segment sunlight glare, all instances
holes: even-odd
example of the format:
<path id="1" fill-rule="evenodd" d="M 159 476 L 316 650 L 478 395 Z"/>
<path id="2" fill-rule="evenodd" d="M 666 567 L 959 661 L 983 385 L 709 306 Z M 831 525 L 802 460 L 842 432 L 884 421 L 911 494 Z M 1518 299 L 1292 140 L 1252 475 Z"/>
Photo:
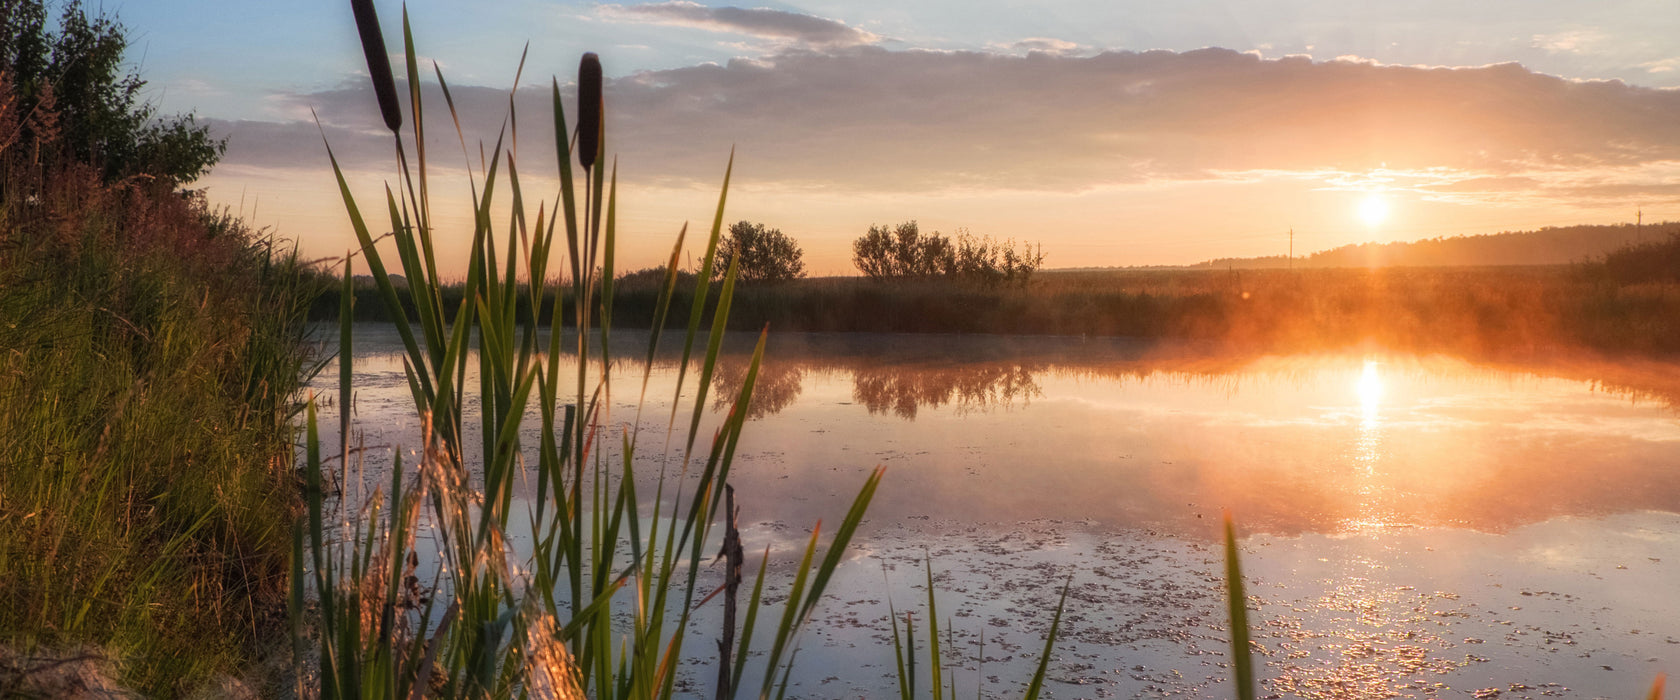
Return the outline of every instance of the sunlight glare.
<path id="1" fill-rule="evenodd" d="M 1364 362 L 1362 373 L 1356 385 L 1356 391 L 1360 401 L 1366 421 L 1373 421 L 1377 414 L 1380 403 L 1384 393 L 1384 384 L 1379 372 L 1378 363 L 1373 360 L 1368 360 Z"/>
<path id="2" fill-rule="evenodd" d="M 1388 202 L 1378 194 L 1369 194 L 1359 203 L 1358 214 L 1361 220 L 1368 226 L 1375 227 L 1387 220 L 1390 210 Z"/>

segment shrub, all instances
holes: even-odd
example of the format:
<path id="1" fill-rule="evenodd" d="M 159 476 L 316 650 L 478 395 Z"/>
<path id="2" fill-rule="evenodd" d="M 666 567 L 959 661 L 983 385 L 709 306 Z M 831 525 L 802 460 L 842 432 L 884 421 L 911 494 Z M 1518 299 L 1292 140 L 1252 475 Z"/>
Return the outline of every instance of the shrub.
<path id="1" fill-rule="evenodd" d="M 1610 280 L 1623 284 L 1631 284 L 1651 282 L 1664 282 L 1680 280 L 1680 234 L 1670 236 L 1667 240 L 1628 245 L 1606 254 L 1599 266 Z"/>
<path id="2" fill-rule="evenodd" d="M 795 240 L 776 229 L 767 228 L 764 224 L 742 220 L 730 226 L 728 236 L 720 241 L 713 271 L 715 277 L 721 279 L 731 260 L 739 255 L 738 278 L 745 281 L 766 282 L 787 281 L 805 276 L 802 251 Z"/>
<path id="3" fill-rule="evenodd" d="M 1024 286 L 1043 261 L 1042 249 L 1027 245 L 1017 251 L 1014 240 L 999 242 L 988 236 L 977 237 L 960 228 L 954 240 L 936 232 L 922 236 L 916 221 L 912 220 L 891 228 L 873 225 L 865 235 L 854 241 L 854 263 L 865 275 L 875 279 L 947 277 L 977 284 L 985 287 Z"/>
<path id="4" fill-rule="evenodd" d="M 134 176 L 150 176 L 171 186 L 188 183 L 205 174 L 224 152 L 225 142 L 210 138 L 207 127 L 197 125 L 191 114 L 158 120 L 155 106 L 138 99 L 145 82 L 134 73 L 123 71 L 123 56 L 128 45 L 124 26 L 103 13 L 91 15 L 75 0 L 65 5 L 57 34 L 47 30 L 45 0 L 8 0 L 0 6 L 0 139 L 6 140 L 0 153 L 13 161 L 38 161 L 56 155 L 101 167 L 106 182 Z"/>

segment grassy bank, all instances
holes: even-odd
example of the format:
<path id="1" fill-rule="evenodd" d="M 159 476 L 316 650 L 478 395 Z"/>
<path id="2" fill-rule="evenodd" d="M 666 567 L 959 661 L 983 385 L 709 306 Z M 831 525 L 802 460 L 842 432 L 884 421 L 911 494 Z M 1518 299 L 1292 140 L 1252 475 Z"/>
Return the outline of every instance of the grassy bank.
<path id="1" fill-rule="evenodd" d="M 861 332 L 989 333 L 1128 337 L 1210 343 L 1248 352 L 1299 352 L 1372 345 L 1391 349 L 1456 353 L 1484 357 L 1518 357 L 1582 351 L 1612 355 L 1666 357 L 1680 352 L 1680 282 L 1654 264 L 1673 256 L 1673 242 L 1648 246 L 1598 263 L 1563 266 L 1462 268 L 1343 268 L 1300 270 L 1170 270 L 1054 271 L 1039 273 L 1025 290 L 991 290 L 939 281 L 879 282 L 861 278 L 819 278 L 772 285 L 741 285 L 728 320 L 732 329 Z M 614 321 L 621 327 L 649 327 L 657 305 L 656 291 L 624 283 L 614 303 Z M 356 290 L 361 320 L 389 320 L 371 289 Z M 692 299 L 678 288 L 669 318 L 685 318 Z M 316 313 L 330 319 L 335 300 L 323 297 Z M 444 287 L 445 307 L 459 305 L 459 290 Z"/>
<path id="2" fill-rule="evenodd" d="M 305 282 L 294 257 L 272 250 L 266 237 L 166 186 L 104 181 L 95 168 L 73 164 L 50 168 L 16 167 L 0 183 L 0 381 L 0 563 L 0 642 L 27 658 L 90 648 L 115 660 L 124 684 L 148 696 L 179 696 L 215 674 L 235 671 L 250 659 L 257 639 L 283 626 L 288 526 L 297 499 L 288 422 L 299 377 Z M 27 661 L 1 675 L 0 696 L 27 690 L 31 670 Z"/>

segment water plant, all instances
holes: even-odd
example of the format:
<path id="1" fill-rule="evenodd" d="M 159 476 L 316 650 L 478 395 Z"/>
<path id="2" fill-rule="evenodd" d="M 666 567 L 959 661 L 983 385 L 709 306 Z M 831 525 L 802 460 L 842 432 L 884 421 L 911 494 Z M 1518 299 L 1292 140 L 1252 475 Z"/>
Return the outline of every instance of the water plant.
<path id="1" fill-rule="evenodd" d="M 731 411 L 706 447 L 699 434 L 738 272 L 731 263 L 711 304 L 711 269 L 696 277 L 670 427 L 685 419 L 686 434 L 671 445 L 647 501 L 638 492 L 638 430 L 612 431 L 609 420 L 617 175 L 608 159 L 599 58 L 587 53 L 580 62 L 576 130 L 567 123 L 559 81 L 551 81 L 559 192 L 532 215 L 520 179 L 520 155 L 499 136 L 483 173 L 471 173 L 475 216 L 464 293 L 453 310 L 445 309 L 430 210 L 420 70 L 406 11 L 403 20 L 413 168 L 395 107 L 396 83 L 380 66 L 383 40 L 371 1 L 352 2 L 387 128 L 395 139 L 400 181 L 386 188 L 384 207 L 406 289 L 393 285 L 375 236 L 329 147 L 329 157 L 366 266 L 406 348 L 404 364 L 417 414 L 427 427 L 418 465 L 392 464 L 390 483 L 353 516 L 344 502 L 330 522 L 315 404 L 308 409 L 305 463 L 308 516 L 294 531 L 291 599 L 296 647 L 301 693 L 318 688 L 321 697 L 672 697 L 700 602 L 699 570 L 707 562 L 764 344 L 763 332 Z M 817 526 L 800 557 L 767 653 L 751 657 L 757 616 L 773 612 L 764 595 L 770 552 L 762 555 L 741 629 L 720 670 L 719 697 L 735 697 L 750 671 L 760 678 L 758 696 L 785 695 L 798 642 L 883 476 L 877 469 L 865 482 L 824 550 Z M 419 588 L 414 534 L 424 521 L 438 533 L 440 568 L 429 598 Z M 351 295 L 347 259 L 342 298 L 340 411 L 350 405 Z M 655 315 L 662 321 L 670 307 L 685 230 L 678 234 Z M 704 259 L 710 268 L 721 230 L 731 168 L 726 169 Z M 571 301 L 571 347 L 562 346 L 568 334 L 538 330 L 564 326 L 560 305 L 539 302 L 564 287 Z M 690 357 L 698 360 L 691 415 L 678 415 Z M 495 196 L 506 189 L 512 214 L 504 231 L 490 223 Z M 478 445 L 467 445 L 471 381 L 476 379 Z M 530 404 L 537 404 L 536 445 L 522 431 Z M 527 508 L 514 498 L 515 482 L 536 484 Z M 531 533 L 528 552 L 512 544 L 513 525 Z M 575 377 L 561 376 L 562 352 L 576 355 Z M 432 71 L 454 118 L 448 84 L 434 64 Z M 517 121 L 510 102 L 508 139 L 517 144 Z M 567 275 L 550 270 L 553 255 L 562 255 Z M 340 460 L 350 460 L 348 441 L 340 440 Z M 721 590 L 733 594 L 741 580 L 733 577 Z M 652 358 L 661 336 L 655 331 L 647 349 Z"/>

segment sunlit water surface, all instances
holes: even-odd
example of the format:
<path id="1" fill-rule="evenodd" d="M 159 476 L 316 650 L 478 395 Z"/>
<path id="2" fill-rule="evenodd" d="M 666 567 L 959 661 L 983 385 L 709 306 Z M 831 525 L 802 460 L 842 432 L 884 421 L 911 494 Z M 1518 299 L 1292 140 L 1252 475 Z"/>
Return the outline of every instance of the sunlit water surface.
<path id="1" fill-rule="evenodd" d="M 1047 689 L 1057 698 L 1230 696 L 1218 526 L 1222 509 L 1231 510 L 1241 532 L 1264 695 L 1319 697 L 1642 697 L 1656 673 L 1680 669 L 1680 469 L 1680 425 L 1672 404 L 1680 374 L 1667 365 L 1490 367 L 1442 357 L 1359 355 L 1248 358 L 1165 356 L 1139 345 L 1107 340 L 784 334 L 772 338 L 734 470 L 747 551 L 795 551 L 818 519 L 837 523 L 872 467 L 888 468 L 865 525 L 800 652 L 794 691 L 799 697 L 877 697 L 896 692 L 886 602 L 902 611 L 925 606 L 923 560 L 931 555 L 959 693 L 1015 696 L 1029 679 L 1062 584 L 1072 578 L 1070 600 Z M 389 481 L 390 453 L 421 442 L 396 335 L 385 325 L 356 326 L 354 413 L 364 491 Z M 642 417 L 637 469 L 649 482 L 670 461 L 661 457 L 677 374 L 674 355 L 655 361 Z M 622 358 L 614 366 L 609 426 L 622 431 L 635 419 L 644 363 Z M 735 338 L 712 387 L 714 396 L 733 396 L 744 374 L 751 338 Z M 696 695 L 711 695 L 704 657 L 684 671 L 684 687 Z M 646 334 L 620 332 L 620 358 L 645 357 Z M 337 406 L 322 410 L 323 442 L 336 446 Z M 710 399 L 701 435 L 709 436 L 728 406 Z M 711 635 L 720 612 L 703 607 L 695 629 Z M 324 395 L 336 392 L 335 365 L 312 384 Z"/>

